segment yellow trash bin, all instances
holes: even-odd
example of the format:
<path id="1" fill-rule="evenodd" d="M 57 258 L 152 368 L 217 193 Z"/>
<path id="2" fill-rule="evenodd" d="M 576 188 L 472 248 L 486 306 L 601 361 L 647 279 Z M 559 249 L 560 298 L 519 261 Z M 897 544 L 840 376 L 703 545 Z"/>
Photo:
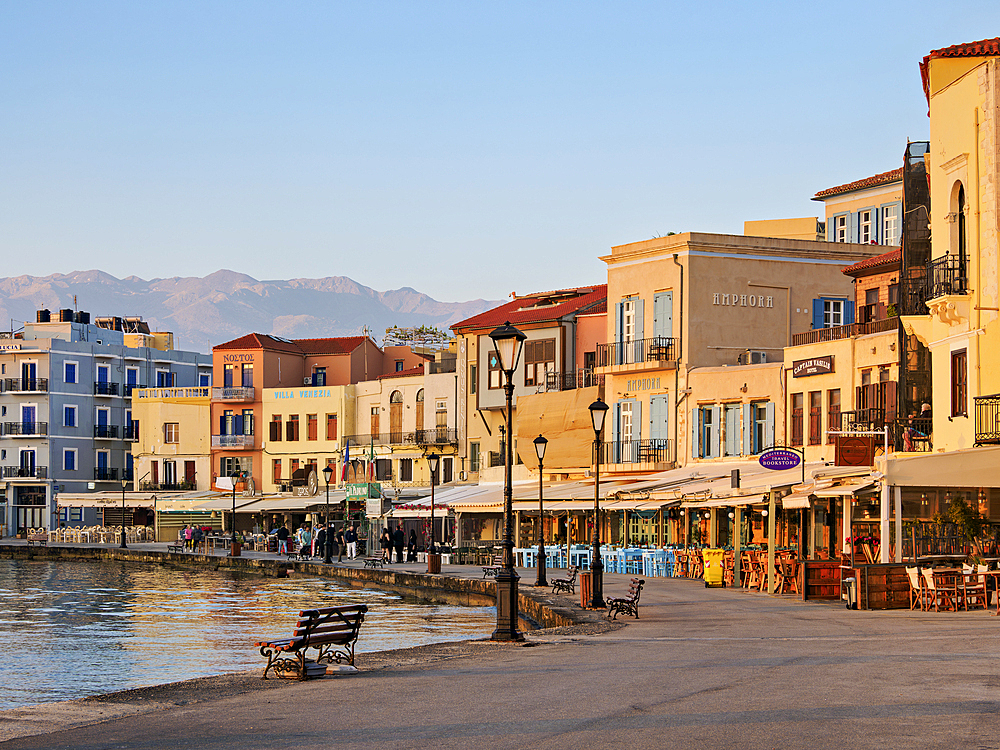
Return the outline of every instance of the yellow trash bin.
<path id="1" fill-rule="evenodd" d="M 705 583 L 705 587 L 724 587 L 724 550 L 717 548 L 702 549 L 704 569 L 703 577 Z"/>

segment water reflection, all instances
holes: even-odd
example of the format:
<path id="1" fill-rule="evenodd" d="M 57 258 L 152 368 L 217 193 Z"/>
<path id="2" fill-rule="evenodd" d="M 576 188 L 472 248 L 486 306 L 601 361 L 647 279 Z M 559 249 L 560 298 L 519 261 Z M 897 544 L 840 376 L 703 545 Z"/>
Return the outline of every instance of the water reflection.
<path id="1" fill-rule="evenodd" d="M 487 636 L 493 627 L 493 609 L 422 604 L 399 595 L 372 589 L 352 589 L 321 578 L 266 579 L 219 571 L 184 571 L 109 562 L 0 561 L 0 636 L 12 649 L 0 664 L 0 708 L 77 698 L 94 694 L 263 666 L 263 660 L 251 645 L 257 638 L 288 634 L 300 609 L 360 602 L 370 606 L 357 648 L 362 652 Z"/>

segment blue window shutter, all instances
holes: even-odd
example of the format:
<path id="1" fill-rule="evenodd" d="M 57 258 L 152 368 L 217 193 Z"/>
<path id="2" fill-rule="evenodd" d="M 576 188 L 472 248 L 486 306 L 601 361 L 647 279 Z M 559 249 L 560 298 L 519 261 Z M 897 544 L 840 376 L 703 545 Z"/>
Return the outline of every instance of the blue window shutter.
<path id="1" fill-rule="evenodd" d="M 672 291 L 659 293 L 654 296 L 654 325 L 653 336 L 670 338 L 672 335 Z"/>
<path id="2" fill-rule="evenodd" d="M 233 434 L 238 435 L 243 434 L 244 416 L 240 414 L 236 414 L 234 417 L 234 427 Z"/>
<path id="3" fill-rule="evenodd" d="M 219 418 L 219 435 L 226 435 L 226 416 L 222 414 Z"/>
<path id="4" fill-rule="evenodd" d="M 753 412 L 752 405 L 746 403 L 743 407 L 743 430 L 742 441 L 743 455 L 753 455 L 753 450 L 752 442 L 753 428 L 752 416 Z"/>
<path id="5" fill-rule="evenodd" d="M 845 300 L 844 305 L 844 314 L 843 316 L 845 324 L 853 324 L 855 321 L 855 303 L 850 300 Z"/>
<path id="6" fill-rule="evenodd" d="M 722 411 L 720 406 L 711 406 L 713 427 L 712 439 L 712 457 L 721 457 L 721 444 L 722 434 L 721 425 Z"/>
<path id="7" fill-rule="evenodd" d="M 725 422 L 724 454 L 728 456 L 738 455 L 740 442 L 739 439 L 739 419 L 740 411 L 737 405 L 729 405 L 724 408 Z"/>
<path id="8" fill-rule="evenodd" d="M 635 326 L 636 332 L 635 337 L 638 341 L 644 338 L 644 299 L 635 299 L 635 316 L 636 322 Z"/>
<path id="9" fill-rule="evenodd" d="M 761 449 L 767 449 L 773 447 L 775 443 L 775 402 L 768 402 L 765 406 L 765 427 L 764 444 Z"/>
<path id="10" fill-rule="evenodd" d="M 692 458 L 696 459 L 700 457 L 700 424 L 699 415 L 700 409 L 694 408 L 691 415 L 691 452 Z"/>
<path id="11" fill-rule="evenodd" d="M 619 343 L 622 339 L 622 327 L 623 307 L 623 303 L 619 302 L 614 307 L 615 316 L 614 323 L 614 341 Z"/>
<path id="12" fill-rule="evenodd" d="M 824 327 L 824 305 L 822 299 L 814 299 L 812 302 L 812 329 L 820 329 Z"/>
<path id="13" fill-rule="evenodd" d="M 857 212 L 852 211 L 848 215 L 848 236 L 847 238 L 849 243 L 858 243 L 859 218 Z"/>
<path id="14" fill-rule="evenodd" d="M 872 239 L 877 243 L 881 243 L 882 236 L 881 227 L 881 210 L 877 207 L 873 207 L 871 210 L 872 232 Z"/>
<path id="15" fill-rule="evenodd" d="M 612 459 L 614 463 L 620 463 L 619 431 L 620 417 L 621 412 L 620 407 L 620 403 L 615 402 L 612 421 Z"/>
<path id="16" fill-rule="evenodd" d="M 836 238 L 835 235 L 835 231 L 836 217 L 832 216 L 827 219 L 826 230 L 827 228 L 827 242 L 834 242 Z"/>

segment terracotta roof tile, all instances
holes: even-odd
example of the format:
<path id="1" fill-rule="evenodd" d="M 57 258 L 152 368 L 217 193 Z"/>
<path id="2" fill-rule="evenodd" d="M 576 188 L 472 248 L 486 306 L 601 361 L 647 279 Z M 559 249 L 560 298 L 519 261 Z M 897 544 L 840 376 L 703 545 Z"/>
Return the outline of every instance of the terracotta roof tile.
<path id="1" fill-rule="evenodd" d="M 865 259 L 843 269 L 842 272 L 846 275 L 854 275 L 862 271 L 883 266 L 898 266 L 901 262 L 901 249 L 898 248 L 882 254 Z"/>
<path id="2" fill-rule="evenodd" d="M 393 372 L 378 376 L 378 380 L 418 375 L 424 375 L 424 369 L 422 365 L 418 365 L 418 366 L 400 371 L 396 372 Z"/>
<path id="3" fill-rule="evenodd" d="M 293 353 L 302 355 L 317 354 L 339 354 L 350 353 L 365 340 L 365 336 L 323 338 L 317 339 L 297 339 L 291 340 L 258 333 L 251 333 L 230 341 L 214 346 L 212 350 L 261 349 Z"/>
<path id="4" fill-rule="evenodd" d="M 930 60 L 937 58 L 995 56 L 1000 55 L 1000 37 L 959 44 L 931 51 L 928 55 L 924 57 L 920 65 L 921 78 L 924 92 L 929 104 L 929 88 L 928 69 Z"/>
<path id="5" fill-rule="evenodd" d="M 569 314 L 596 312 L 601 304 L 606 309 L 607 284 L 537 293 L 516 298 L 512 301 L 452 325 L 451 329 L 457 331 L 476 329 L 496 328 L 508 321 L 514 325 L 557 320 Z M 552 299 L 555 304 L 538 304 Z M 563 302 L 558 300 L 562 297 L 567 297 Z"/>
<path id="6" fill-rule="evenodd" d="M 296 353 L 301 353 L 300 349 L 291 341 L 270 336 L 265 334 L 251 333 L 230 341 L 214 346 L 212 350 L 253 349 L 266 349 Z"/>
<path id="7" fill-rule="evenodd" d="M 900 168 L 885 172 L 853 182 L 822 190 L 816 193 L 812 200 L 821 200 L 833 196 L 879 186 L 902 180 L 903 174 L 903 170 L 901 166 Z"/>
<path id="8" fill-rule="evenodd" d="M 296 339 L 292 341 L 306 354 L 339 354 L 350 353 L 364 342 L 365 336 L 355 336 L 351 337 L 340 337 L 309 339 Z"/>

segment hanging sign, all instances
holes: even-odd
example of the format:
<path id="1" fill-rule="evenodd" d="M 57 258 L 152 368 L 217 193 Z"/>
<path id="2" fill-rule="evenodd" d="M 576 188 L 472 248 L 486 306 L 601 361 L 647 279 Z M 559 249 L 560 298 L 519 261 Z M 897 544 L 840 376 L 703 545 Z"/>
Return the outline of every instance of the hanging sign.
<path id="1" fill-rule="evenodd" d="M 830 373 L 834 372 L 834 357 L 831 355 L 804 360 L 793 361 L 792 366 L 792 373 L 793 377 L 803 377 Z"/>
<path id="2" fill-rule="evenodd" d="M 798 452 L 785 448 L 774 448 L 764 451 L 759 458 L 759 464 L 766 469 L 775 470 L 784 470 L 796 468 L 802 462 L 802 458 Z"/>
<path id="3" fill-rule="evenodd" d="M 835 465 L 842 466 L 848 466 L 865 467 L 874 465 L 875 445 L 875 436 L 836 435 L 835 452 Z"/>

